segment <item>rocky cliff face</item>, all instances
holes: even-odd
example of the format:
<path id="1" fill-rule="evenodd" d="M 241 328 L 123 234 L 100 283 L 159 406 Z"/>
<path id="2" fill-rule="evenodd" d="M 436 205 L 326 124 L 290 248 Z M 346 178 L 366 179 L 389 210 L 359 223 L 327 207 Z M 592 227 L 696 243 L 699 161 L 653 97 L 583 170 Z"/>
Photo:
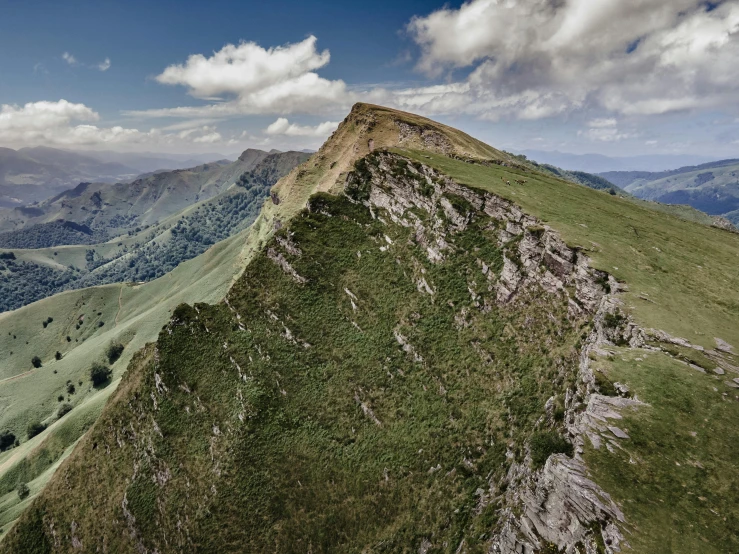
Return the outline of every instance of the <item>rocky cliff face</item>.
<path id="1" fill-rule="evenodd" d="M 535 553 L 552 544 L 561 552 L 618 552 L 625 542 L 617 524 L 625 522 L 623 514 L 607 493 L 587 477 L 587 469 L 580 455 L 585 435 L 595 444 L 600 444 L 600 432 L 615 428 L 607 425 L 608 419 L 620 419 L 620 410 L 641 403 L 637 400 L 599 395 L 589 364 L 590 351 L 614 342 L 644 346 L 644 333 L 625 318 L 612 327 L 604 324 L 605 316 L 619 314 L 618 283 L 605 273 L 591 268 L 587 256 L 567 246 L 554 231 L 507 200 L 460 185 L 429 167 L 408 165 L 401 157 L 382 153 L 365 166 L 373 177 L 367 205 L 388 214 L 394 223 L 413 228 L 417 242 L 425 246 L 430 261 L 440 262 L 449 246 L 444 233 L 464 230 L 467 222 L 466 214 L 458 212 L 447 198 L 451 195 L 463 198 L 477 211 L 485 212 L 495 223 L 499 247 L 504 251 L 502 271 L 498 274 L 482 266 L 497 304 L 515 303 L 519 295 L 548 294 L 567 298 L 570 319 L 589 318 L 593 327 L 581 351 L 576 385 L 565 392 L 566 424 L 568 437 L 577 447 L 574 459 L 561 454 L 550 456 L 542 470 L 532 471 L 530 458 L 512 464 L 503 479 L 491 483 L 486 493 L 488 501 L 496 496 L 496 491 L 505 490 L 501 523 L 491 543 L 491 552 Z M 428 229 L 414 213 L 413 208 L 440 215 Z M 363 186 L 354 173 L 347 184 L 349 192 Z M 545 418 L 552 418 L 553 396 L 548 402 Z"/>
<path id="2" fill-rule="evenodd" d="M 567 246 L 554 231 L 503 198 L 458 184 L 432 169 L 391 153 L 378 151 L 359 161 L 346 180 L 345 196 L 315 195 L 304 210 L 283 225 L 219 306 L 180 306 L 156 343 L 137 359 L 106 412 L 1 546 L 7 552 L 39 545 L 49 551 L 213 552 L 239 550 L 293 552 L 396 551 L 505 552 L 617 552 L 625 545 L 619 526 L 625 520 L 618 506 L 589 477 L 581 455 L 584 436 L 596 441 L 633 399 L 600 396 L 588 364 L 589 351 L 611 341 L 640 343 L 643 334 L 618 313 L 618 282 L 590 267 L 586 255 Z"/>

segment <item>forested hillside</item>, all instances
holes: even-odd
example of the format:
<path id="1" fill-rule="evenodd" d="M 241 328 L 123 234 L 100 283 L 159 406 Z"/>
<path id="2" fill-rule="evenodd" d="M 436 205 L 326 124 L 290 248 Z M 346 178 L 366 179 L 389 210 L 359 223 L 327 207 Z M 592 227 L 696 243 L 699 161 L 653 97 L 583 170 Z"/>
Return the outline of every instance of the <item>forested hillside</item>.
<path id="1" fill-rule="evenodd" d="M 5 249 L 8 259 L 0 260 L 0 311 L 11 310 L 61 291 L 111 283 L 148 281 L 164 275 L 181 263 L 200 254 L 212 245 L 246 228 L 253 222 L 269 192 L 269 188 L 281 177 L 308 158 L 309 154 L 294 152 L 268 154 L 260 151 L 248 151 L 231 166 L 217 166 L 223 186 L 230 185 L 212 199 L 195 203 L 153 225 L 142 224 L 146 217 L 129 217 L 127 227 L 133 227 L 124 236 L 108 241 L 110 231 L 97 220 L 86 220 L 92 227 L 66 220 L 35 224 L 23 229 L 0 234 L 0 248 Z M 81 185 L 76 192 L 67 193 L 49 201 L 48 205 L 64 204 L 63 200 L 71 198 L 85 200 L 87 190 Z M 158 173 L 158 181 L 171 183 L 181 177 Z M 211 171 L 196 167 L 203 174 Z M 250 168 L 239 173 L 245 167 Z"/>

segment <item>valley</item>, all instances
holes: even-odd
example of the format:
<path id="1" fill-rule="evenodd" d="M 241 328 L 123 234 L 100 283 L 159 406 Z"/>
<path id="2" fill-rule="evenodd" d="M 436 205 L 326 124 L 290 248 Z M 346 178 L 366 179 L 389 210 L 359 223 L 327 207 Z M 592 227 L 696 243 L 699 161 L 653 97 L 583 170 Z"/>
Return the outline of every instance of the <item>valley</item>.
<path id="1" fill-rule="evenodd" d="M 739 223 L 739 160 L 731 159 L 694 166 L 690 166 L 670 171 L 656 172 L 617 171 L 599 174 L 599 175 L 638 197 L 667 204 L 678 204 L 689 205 L 710 215 L 722 217 L 734 224 Z"/>
<path id="2" fill-rule="evenodd" d="M 125 281 L 142 282 L 162 276 L 184 261 L 199 255 L 212 245 L 248 227 L 256 216 L 271 186 L 282 176 L 310 156 L 299 152 L 276 153 L 248 150 L 234 163 L 211 164 L 190 169 L 159 173 L 138 180 L 131 184 L 97 185 L 93 193 L 84 185 L 41 203 L 36 209 L 45 213 L 23 222 L 13 219 L 13 224 L 22 228 L 0 234 L 0 297 L 0 311 L 13 309 L 64 290 Z M 18 210 L 13 210 L 9 218 L 14 218 Z"/>

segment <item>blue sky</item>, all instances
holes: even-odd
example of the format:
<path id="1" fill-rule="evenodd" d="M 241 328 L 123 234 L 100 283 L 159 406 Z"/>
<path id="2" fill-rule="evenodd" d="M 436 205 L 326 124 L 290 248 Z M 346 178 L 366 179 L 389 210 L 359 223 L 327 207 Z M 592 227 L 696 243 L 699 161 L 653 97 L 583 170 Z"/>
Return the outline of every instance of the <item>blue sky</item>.
<path id="1" fill-rule="evenodd" d="M 218 2 L 50 2 L 6 0 L 0 4 L 0 144 L 12 147 L 39 144 L 69 148 L 231 153 L 247 147 L 317 148 L 356 100 L 377 102 L 422 114 L 452 124 L 496 146 L 508 149 L 536 149 L 625 155 L 687 152 L 719 157 L 739 156 L 739 67 L 739 0 L 714 3 L 692 0 L 640 0 L 636 2 L 571 0 L 556 5 L 546 0 L 443 2 Z"/>

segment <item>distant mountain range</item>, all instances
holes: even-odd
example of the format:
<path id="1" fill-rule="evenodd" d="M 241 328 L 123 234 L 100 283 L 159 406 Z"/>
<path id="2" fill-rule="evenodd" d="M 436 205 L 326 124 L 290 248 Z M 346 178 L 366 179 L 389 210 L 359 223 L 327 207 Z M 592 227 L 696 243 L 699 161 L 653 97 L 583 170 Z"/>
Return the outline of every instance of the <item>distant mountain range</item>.
<path id="1" fill-rule="evenodd" d="M 698 165 L 718 160 L 710 157 L 693 155 L 650 155 L 619 157 L 611 157 L 599 154 L 573 154 L 556 151 L 524 150 L 516 153 L 524 155 L 528 158 L 540 163 L 553 165 L 568 170 L 582 171 L 596 174 L 611 171 L 663 171 L 689 165 Z"/>
<path id="2" fill-rule="evenodd" d="M 712 215 L 722 215 L 735 224 L 739 224 L 739 159 L 731 159 L 691 166 L 682 167 L 674 170 L 657 172 L 631 171 L 616 171 L 600 173 L 599 176 L 622 188 L 636 197 L 668 204 L 686 204 Z"/>
<path id="3" fill-rule="evenodd" d="M 157 170 L 170 170 L 191 167 L 225 158 L 220 154 L 186 155 L 164 155 L 144 153 L 122 153 L 109 151 L 91 152 L 76 152 L 46 147 L 35 147 L 16 150 L 8 148 L 0 148 L 0 207 L 14 207 L 40 201 L 77 185 L 82 182 L 112 183 L 131 180 L 140 174 Z"/>
<path id="4" fill-rule="evenodd" d="M 193 204 L 212 198 L 234 184 L 242 174 L 255 168 L 261 162 L 271 156 L 285 158 L 290 168 L 307 158 L 308 154 L 294 153 L 271 154 L 260 150 L 248 149 L 235 161 L 222 160 L 189 168 L 155 172 L 144 175 L 130 182 L 109 183 L 103 182 L 82 182 L 73 188 L 67 189 L 43 201 L 22 207 L 0 209 L 0 232 L 18 231 L 40 224 L 49 224 L 62 220 L 84 225 L 97 232 L 112 236 L 161 221 Z"/>
<path id="5" fill-rule="evenodd" d="M 210 246 L 248 227 L 254 220 L 271 186 L 311 155 L 300 152 L 266 152 L 249 148 L 233 162 L 223 160 L 186 169 L 153 172 L 129 183 L 84 183 L 32 206 L 0 210 L 0 251 L 9 260 L 3 263 L 6 271 L 0 271 L 0 313 L 64 290 L 111 283 L 148 281 L 171 271 L 181 263 L 202 253 Z"/>

